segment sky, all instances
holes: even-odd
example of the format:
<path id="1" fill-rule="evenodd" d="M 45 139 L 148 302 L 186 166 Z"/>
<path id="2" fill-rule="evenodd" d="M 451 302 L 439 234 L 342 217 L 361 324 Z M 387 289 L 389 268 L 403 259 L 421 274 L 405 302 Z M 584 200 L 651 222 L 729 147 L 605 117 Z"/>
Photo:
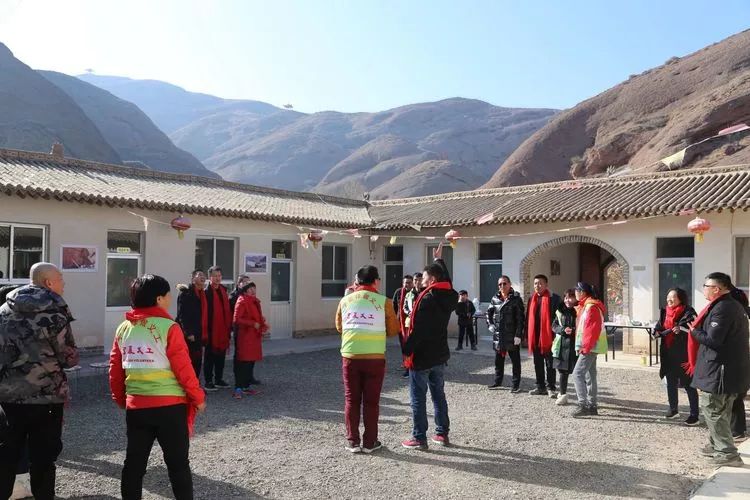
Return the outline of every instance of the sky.
<path id="1" fill-rule="evenodd" d="M 571 0 L 452 0 L 300 0 L 296 1 L 214 0 L 0 0 L 0 40 L 20 59 L 31 67 L 78 75 L 89 69 L 98 74 L 167 81 L 189 90 L 223 97 L 260 100 L 279 106 L 291 103 L 298 111 L 378 111 L 406 104 L 459 96 L 480 99 L 499 106 L 568 108 L 674 56 L 683 56 L 750 27 L 750 1 L 630 0 L 624 2 Z"/>

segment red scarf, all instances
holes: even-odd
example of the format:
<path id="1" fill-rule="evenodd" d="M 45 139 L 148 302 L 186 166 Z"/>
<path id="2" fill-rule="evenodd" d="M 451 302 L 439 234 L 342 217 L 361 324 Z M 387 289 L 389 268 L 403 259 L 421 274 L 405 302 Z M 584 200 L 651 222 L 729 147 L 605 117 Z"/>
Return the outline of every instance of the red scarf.
<path id="1" fill-rule="evenodd" d="M 552 342 L 553 338 L 549 311 L 550 305 L 550 294 L 548 289 L 541 293 L 541 302 L 539 299 L 540 295 L 536 293 L 533 294 L 529 305 L 528 346 L 530 355 L 536 346 L 536 308 L 541 306 L 540 315 L 540 350 L 542 355 L 551 352 Z"/>
<path id="2" fill-rule="evenodd" d="M 664 341 L 666 348 L 670 348 L 675 338 L 675 334 L 672 330 L 676 325 L 676 321 L 681 317 L 685 310 L 685 305 L 682 304 L 677 306 L 667 306 L 663 326 L 666 332 L 667 332 L 664 338 Z"/>
<path id="3" fill-rule="evenodd" d="M 208 343 L 208 321 L 207 302 L 205 292 L 206 291 L 198 287 L 194 287 L 194 291 L 200 302 L 201 314 L 201 337 L 203 345 Z"/>
<path id="4" fill-rule="evenodd" d="M 692 331 L 697 328 L 701 328 L 705 318 L 717 301 L 723 297 L 723 295 L 717 297 L 706 305 L 701 311 L 690 327 L 691 335 L 688 336 L 688 345 L 687 347 L 688 361 L 682 364 L 683 368 L 688 375 L 692 376 L 694 373 L 699 346 L 700 344 L 692 337 Z"/>
<path id="5" fill-rule="evenodd" d="M 213 299 L 212 304 L 213 308 L 212 323 L 211 347 L 214 352 L 225 352 L 229 347 L 229 333 L 232 321 L 228 296 L 226 289 L 221 285 L 216 288 L 210 285 L 209 290 L 213 295 Z"/>
<path id="6" fill-rule="evenodd" d="M 429 292 L 434 289 L 443 290 L 452 290 L 452 284 L 447 281 L 440 281 L 432 284 L 420 293 L 414 303 L 411 314 L 411 318 L 409 327 L 406 333 L 404 341 L 409 338 L 413 331 L 416 323 L 416 314 L 422 299 Z M 413 359 L 415 354 L 413 354 L 404 357 L 404 367 L 408 369 L 413 369 L 414 365 Z"/>

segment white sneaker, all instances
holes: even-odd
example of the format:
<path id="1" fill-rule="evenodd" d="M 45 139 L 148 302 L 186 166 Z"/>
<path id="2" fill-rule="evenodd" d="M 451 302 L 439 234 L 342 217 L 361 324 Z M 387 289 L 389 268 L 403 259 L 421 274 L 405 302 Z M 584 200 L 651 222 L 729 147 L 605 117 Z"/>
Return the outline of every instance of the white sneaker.
<path id="1" fill-rule="evenodd" d="M 16 475 L 13 491 L 11 495 L 10 500 L 17 500 L 29 498 L 33 498 L 30 486 L 30 477 L 28 473 Z"/>
<path id="2" fill-rule="evenodd" d="M 559 394 L 556 400 L 556 405 L 561 406 L 567 405 L 568 403 L 568 395 L 566 394 Z"/>

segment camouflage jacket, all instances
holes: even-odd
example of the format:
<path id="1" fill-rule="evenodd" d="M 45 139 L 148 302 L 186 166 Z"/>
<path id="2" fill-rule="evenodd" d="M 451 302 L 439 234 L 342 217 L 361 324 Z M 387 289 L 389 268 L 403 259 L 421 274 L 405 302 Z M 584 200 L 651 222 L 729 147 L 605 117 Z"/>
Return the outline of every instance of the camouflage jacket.
<path id="1" fill-rule="evenodd" d="M 64 369 L 78 364 L 78 354 L 70 326 L 73 319 L 67 305 L 61 296 L 47 289 L 28 284 L 13 291 L 7 297 L 7 302 L 0 307 L 0 402 L 23 404 L 39 404 L 64 403 L 68 395 L 68 385 Z"/>

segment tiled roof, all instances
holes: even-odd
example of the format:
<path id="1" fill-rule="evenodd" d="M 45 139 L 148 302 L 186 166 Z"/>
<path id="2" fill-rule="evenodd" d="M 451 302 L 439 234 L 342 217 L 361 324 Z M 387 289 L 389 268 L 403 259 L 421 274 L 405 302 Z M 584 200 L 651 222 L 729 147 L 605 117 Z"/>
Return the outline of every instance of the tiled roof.
<path id="1" fill-rule="evenodd" d="M 727 209 L 750 209 L 750 165 L 609 177 L 454 193 L 407 199 L 371 201 L 370 214 L 379 229 L 398 229 L 416 225 L 424 227 L 468 226 L 477 224 L 476 220 L 484 216 L 493 224 L 516 224 L 633 218 L 684 213 L 688 211 L 705 212 Z"/>
<path id="2" fill-rule="evenodd" d="M 345 228 L 404 229 L 415 226 L 426 227 L 469 226 L 478 224 L 477 219 L 483 218 L 485 224 L 514 224 L 617 219 L 678 214 L 693 211 L 700 213 L 728 209 L 750 209 L 750 165 L 642 174 L 634 174 L 515 187 L 449 193 L 424 197 L 366 202 L 329 196 L 259 187 L 194 176 L 97 163 L 39 153 L 0 149 L 0 193 L 120 207 L 127 207 L 285 222 L 294 224 Z"/>
<path id="3" fill-rule="evenodd" d="M 368 227 L 371 223 L 366 202 L 321 195 L 258 187 L 189 175 L 177 174 L 56 157 L 48 154 L 0 149 L 0 191 L 8 194 L 112 206 L 174 211 L 189 214 L 215 215 L 301 224 L 351 228 Z"/>

